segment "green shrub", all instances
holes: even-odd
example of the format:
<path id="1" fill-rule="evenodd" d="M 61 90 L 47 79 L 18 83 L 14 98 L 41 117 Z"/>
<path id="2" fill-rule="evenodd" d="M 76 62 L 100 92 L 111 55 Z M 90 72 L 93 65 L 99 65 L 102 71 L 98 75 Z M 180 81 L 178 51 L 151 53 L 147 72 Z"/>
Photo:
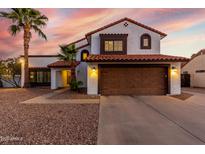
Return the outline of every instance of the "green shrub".
<path id="1" fill-rule="evenodd" d="M 83 83 L 82 81 L 77 81 L 76 79 L 72 79 L 70 83 L 70 89 L 74 91 L 80 90 L 79 89 L 79 87 L 84 84 Z"/>

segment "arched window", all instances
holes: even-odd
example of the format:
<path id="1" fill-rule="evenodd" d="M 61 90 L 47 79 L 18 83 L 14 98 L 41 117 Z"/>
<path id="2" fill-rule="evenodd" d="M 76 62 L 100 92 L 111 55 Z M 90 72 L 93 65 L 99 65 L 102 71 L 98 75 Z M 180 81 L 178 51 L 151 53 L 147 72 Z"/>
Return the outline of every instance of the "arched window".
<path id="1" fill-rule="evenodd" d="M 142 49 L 151 49 L 151 36 L 148 34 L 143 34 L 140 39 L 141 50 Z"/>
<path id="2" fill-rule="evenodd" d="M 89 54 L 89 51 L 87 50 L 83 50 L 81 53 L 81 61 L 85 61 L 87 58 Z"/>

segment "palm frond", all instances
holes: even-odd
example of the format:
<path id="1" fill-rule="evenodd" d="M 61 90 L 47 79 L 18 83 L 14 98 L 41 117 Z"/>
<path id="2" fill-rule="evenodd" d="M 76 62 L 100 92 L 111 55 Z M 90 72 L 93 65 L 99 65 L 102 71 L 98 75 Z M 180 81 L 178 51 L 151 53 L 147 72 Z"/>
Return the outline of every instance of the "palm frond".
<path id="1" fill-rule="evenodd" d="M 17 23 L 15 24 L 20 23 L 19 20 L 21 20 L 21 16 L 16 12 L 18 11 L 12 11 L 10 12 L 6 13 L 8 12 L 0 12 L 0 17 L 5 17 L 3 18 L 11 19 L 13 23 Z"/>
<path id="2" fill-rule="evenodd" d="M 21 9 L 19 8 L 11 8 L 12 10 L 18 14 L 21 14 Z"/>
<path id="3" fill-rule="evenodd" d="M 46 22 L 42 20 L 36 19 L 31 21 L 31 22 L 33 22 L 31 23 L 37 26 L 43 27 L 46 26 Z"/>
<path id="4" fill-rule="evenodd" d="M 31 28 L 37 33 L 38 33 L 39 36 L 44 39 L 47 40 L 47 37 L 46 36 L 40 28 L 37 28 L 39 27 L 35 25 L 31 25 Z"/>
<path id="5" fill-rule="evenodd" d="M 41 15 L 40 11 L 39 11 L 35 9 L 28 9 L 28 12 L 31 17 L 36 17 Z"/>
<path id="6" fill-rule="evenodd" d="M 59 59 L 69 61 L 74 61 L 76 56 L 76 52 L 72 52 L 75 51 L 75 46 L 71 45 L 70 46 L 66 45 L 59 45 L 60 48 Z"/>
<path id="7" fill-rule="evenodd" d="M 9 13 L 5 12 L 0 12 L 0 17 L 7 17 Z"/>
<path id="8" fill-rule="evenodd" d="M 45 16 L 45 15 L 41 15 L 37 18 L 40 20 L 48 21 L 48 17 Z"/>
<path id="9" fill-rule="evenodd" d="M 46 16 L 41 14 L 41 12 L 35 9 L 27 8 L 12 8 L 10 12 L 0 12 L 0 17 L 3 17 L 11 20 L 13 24 L 9 27 L 9 31 L 12 35 L 16 35 L 21 30 L 29 27 L 35 31 L 39 36 L 40 37 L 46 40 L 48 39 L 41 29 L 42 27 L 46 26 L 46 22 L 48 19 Z M 31 34 L 30 32 L 30 36 L 31 38 Z"/>
<path id="10" fill-rule="evenodd" d="M 22 13 L 21 9 L 17 8 L 12 8 L 13 11 L 11 11 L 17 15 L 17 16 L 21 16 L 22 14 Z"/>
<path id="11" fill-rule="evenodd" d="M 21 31 L 21 27 L 17 25 L 11 25 L 9 28 L 9 32 L 10 32 L 12 36 L 14 36 Z"/>
<path id="12" fill-rule="evenodd" d="M 59 59 L 65 61 L 69 61 L 69 58 L 62 54 L 58 53 L 58 55 Z"/>
<path id="13" fill-rule="evenodd" d="M 18 8 L 12 8 L 14 15 L 15 13 L 18 18 L 18 23 L 20 26 L 23 22 L 23 18 L 22 9 Z"/>

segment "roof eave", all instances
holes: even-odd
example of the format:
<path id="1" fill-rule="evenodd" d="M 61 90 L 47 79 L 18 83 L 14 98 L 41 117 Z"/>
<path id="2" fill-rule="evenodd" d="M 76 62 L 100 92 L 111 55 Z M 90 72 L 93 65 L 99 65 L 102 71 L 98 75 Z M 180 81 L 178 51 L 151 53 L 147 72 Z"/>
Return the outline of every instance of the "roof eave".
<path id="1" fill-rule="evenodd" d="M 160 34 L 161 38 L 162 39 L 167 36 L 167 34 L 153 28 L 145 25 L 129 18 L 125 17 L 126 18 L 123 18 L 119 20 L 104 26 L 104 27 L 99 28 L 86 34 L 87 35 L 85 35 L 87 39 L 88 37 L 89 36 L 105 29 L 110 27 L 114 25 L 122 22 L 125 21 L 125 20 L 137 25 L 143 28 L 147 29 L 156 33 Z"/>
<path id="2" fill-rule="evenodd" d="M 187 62 L 187 60 L 86 60 L 86 62 L 106 62 L 104 63 L 109 62 Z"/>

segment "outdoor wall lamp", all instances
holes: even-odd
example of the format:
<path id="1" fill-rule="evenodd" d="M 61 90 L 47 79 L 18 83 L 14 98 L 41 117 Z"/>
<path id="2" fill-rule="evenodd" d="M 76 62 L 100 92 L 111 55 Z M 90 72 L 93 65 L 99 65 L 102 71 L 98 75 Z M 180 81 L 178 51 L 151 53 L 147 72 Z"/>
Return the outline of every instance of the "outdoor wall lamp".
<path id="1" fill-rule="evenodd" d="M 177 68 L 174 66 L 171 67 L 171 72 L 173 75 L 177 73 Z"/>
<path id="2" fill-rule="evenodd" d="M 92 67 L 92 71 L 95 72 L 96 72 L 96 67 Z"/>
<path id="3" fill-rule="evenodd" d="M 24 58 L 22 57 L 20 58 L 19 59 L 19 63 L 23 64 L 24 62 Z"/>
<path id="4" fill-rule="evenodd" d="M 175 71 L 176 73 L 177 70 L 175 66 L 172 66 L 172 71 Z"/>

